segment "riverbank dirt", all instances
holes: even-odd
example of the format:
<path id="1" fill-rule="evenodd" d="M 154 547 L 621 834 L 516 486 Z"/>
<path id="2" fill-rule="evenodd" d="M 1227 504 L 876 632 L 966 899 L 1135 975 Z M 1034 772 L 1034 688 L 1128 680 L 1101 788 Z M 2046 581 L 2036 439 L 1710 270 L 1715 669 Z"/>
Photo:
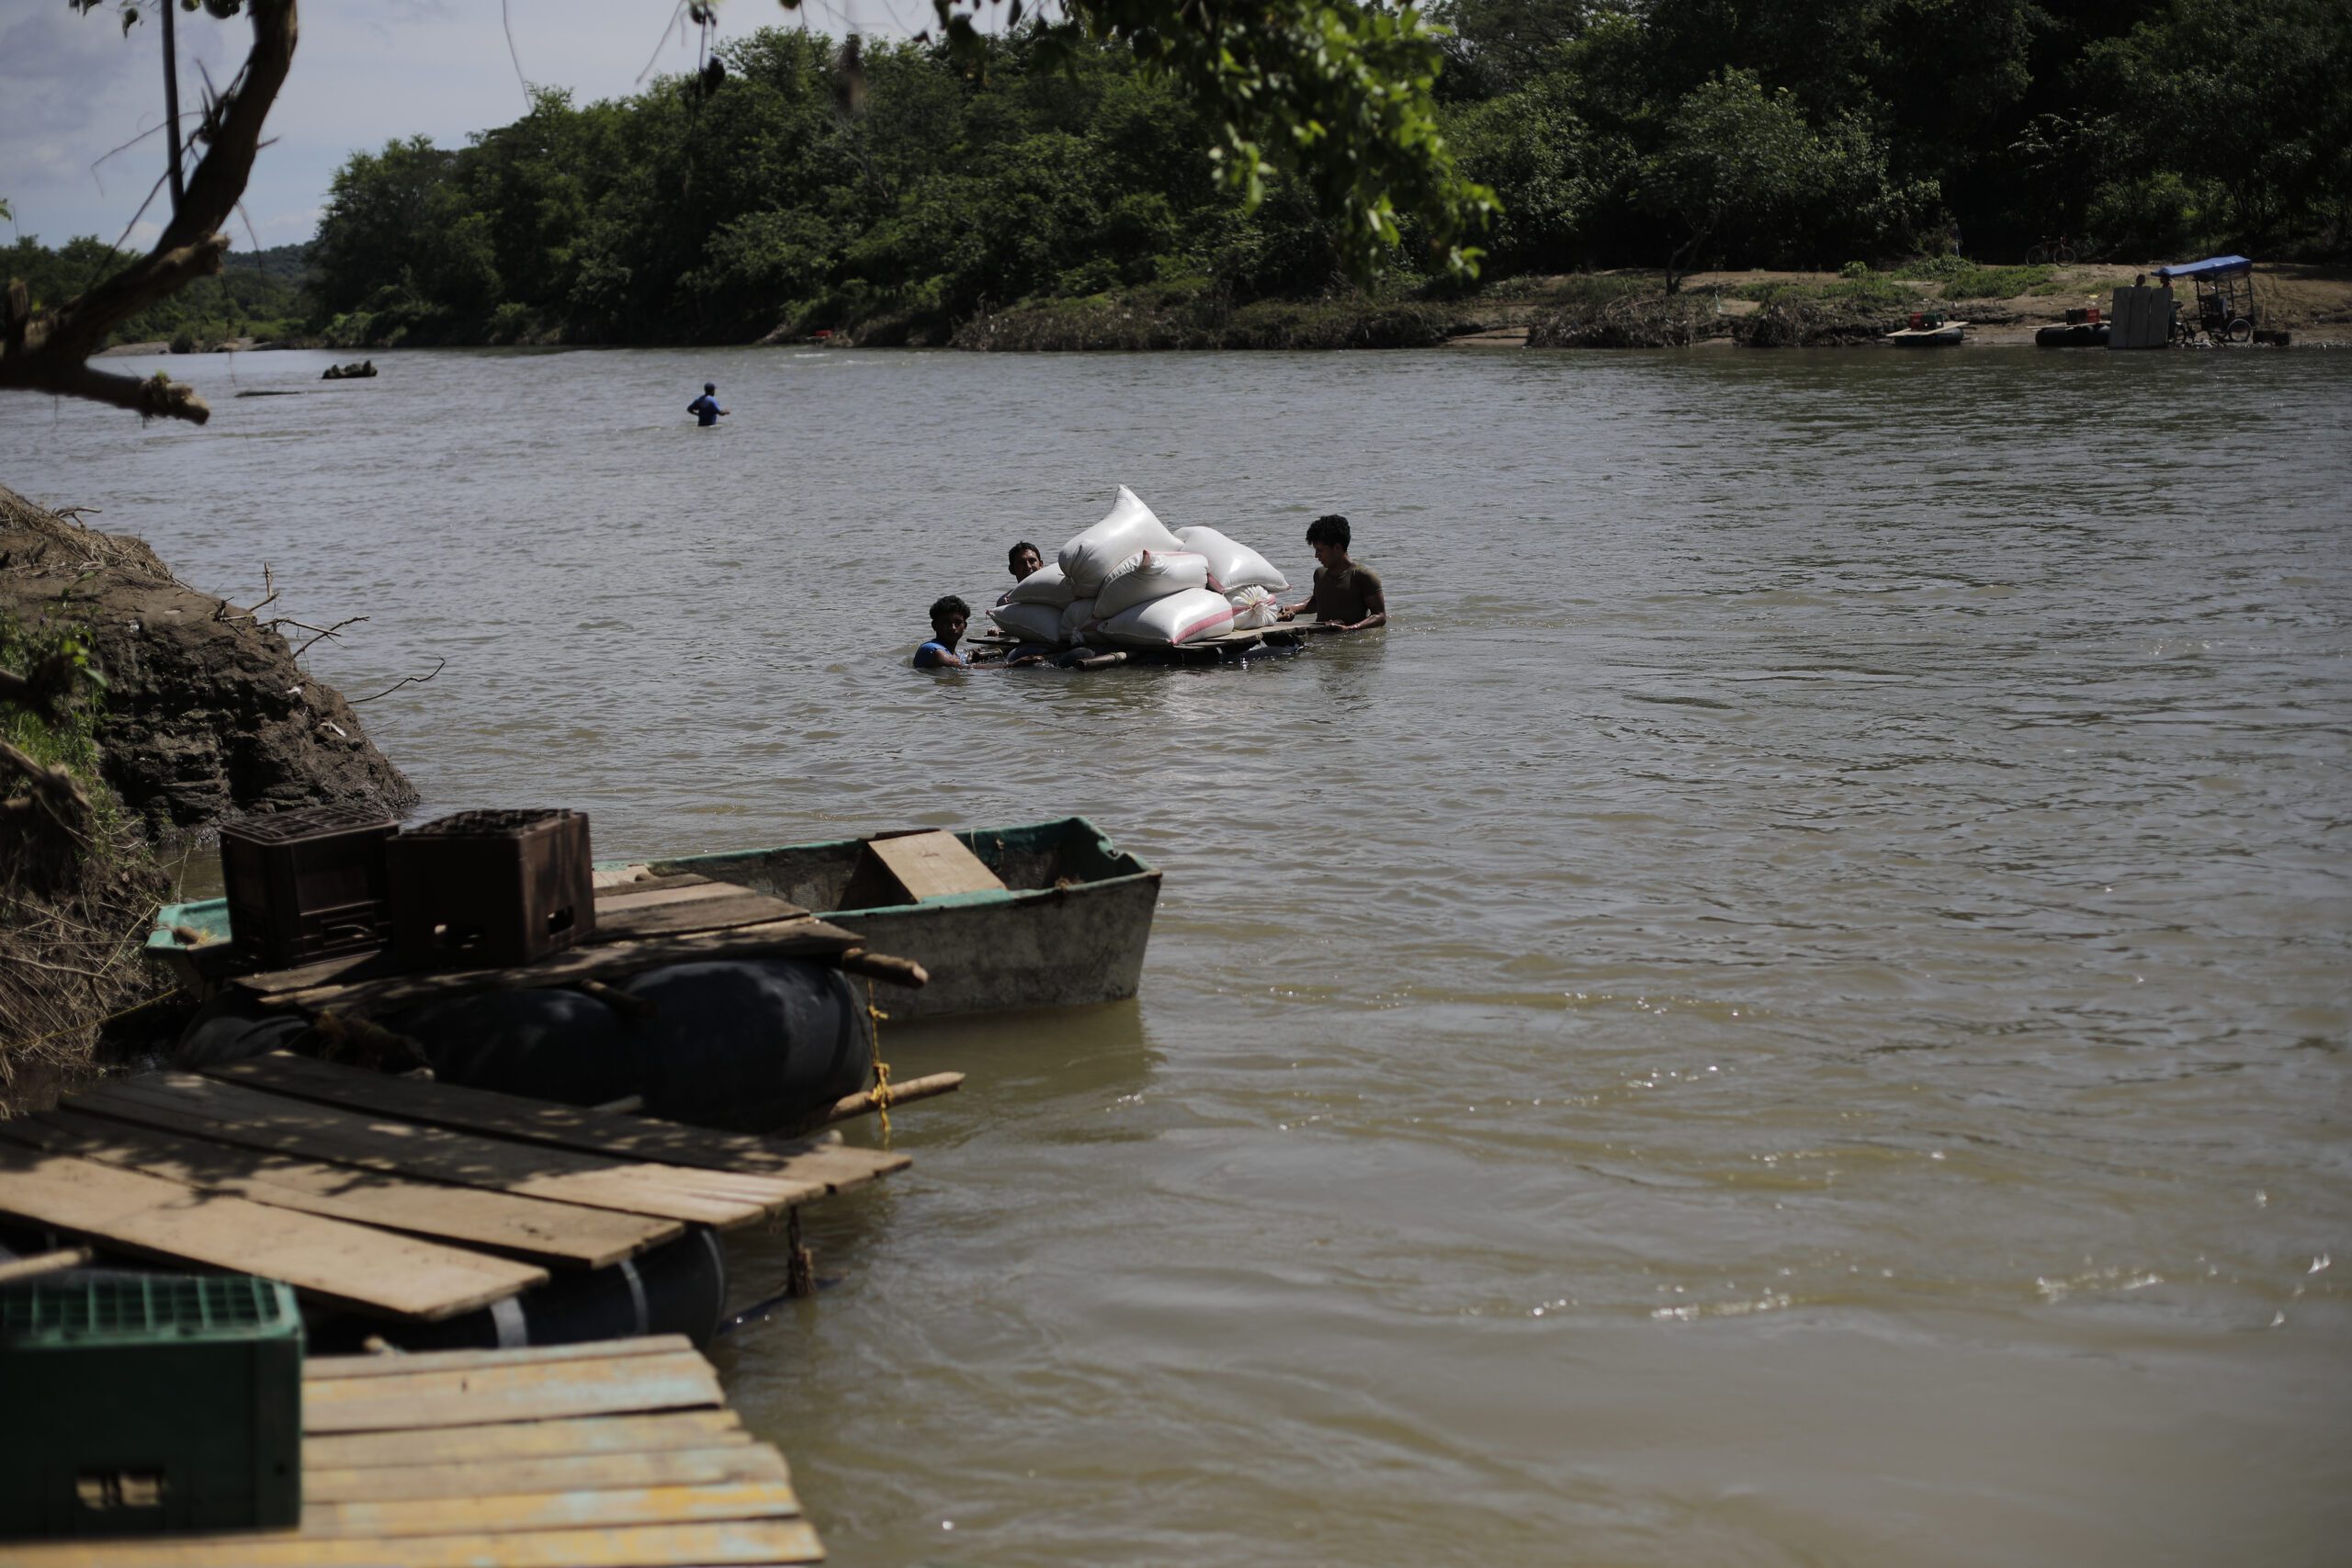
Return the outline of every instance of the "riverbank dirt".
<path id="1" fill-rule="evenodd" d="M 103 692 L 73 699 L 96 744 L 96 764 L 74 763 L 73 788 L 87 798 L 48 826 L 20 810 L 0 854 L 0 1111 L 45 1102 L 116 1055 L 142 1048 L 167 992 L 137 951 L 171 882 L 156 849 L 166 836 L 202 835 L 236 817 L 334 802 L 371 807 L 397 815 L 418 798 L 413 788 L 368 739 L 357 716 L 339 694 L 304 672 L 263 604 L 245 611 L 182 584 L 142 541 L 87 528 L 0 486 L 0 619 L 14 625 L 18 646 L 38 646 L 71 633 L 103 676 Z M 12 778 L 0 796 L 20 796 Z M 13 710 L 0 704 L 0 728 Z"/>
<path id="2" fill-rule="evenodd" d="M 366 805 L 397 814 L 417 800 L 415 789 L 369 741 L 358 716 L 341 694 L 302 671 L 266 606 L 244 610 L 184 585 L 142 541 L 81 526 L 0 486 L 0 613 L 26 626 L 83 626 L 108 683 L 97 729 L 105 782 L 157 836 L 175 829 L 201 834 L 237 817 L 323 804 Z"/>
<path id="3" fill-rule="evenodd" d="M 1972 324 L 1965 344 L 1980 346 L 2030 345 L 2039 328 L 2064 320 L 2066 310 L 2109 303 L 2113 288 L 2126 286 L 2158 264 L 2098 264 L 2052 268 L 2026 292 L 1996 297 L 1948 298 L 1940 278 L 1900 279 L 1878 274 L 1873 282 L 1895 301 L 1875 306 L 1848 306 L 1837 298 L 1855 281 L 1835 273 L 1746 270 L 1695 273 L 1681 279 L 1679 297 L 1702 299 L 1720 327 L 1686 344 L 1699 350 L 1729 348 L 1737 338 L 1762 344 L 1775 341 L 1749 320 L 1769 308 L 1762 295 L 1783 306 L 1801 301 L 1835 319 L 1837 330 L 1804 337 L 1807 346 L 1874 344 L 1881 332 L 1900 324 L 1909 309 L 1936 309 Z M 1639 296 L 1664 305 L 1662 273 L 1627 270 L 1510 280 L 1471 302 L 1479 327 L 1447 338 L 1445 346 L 1476 350 L 1521 347 L 1535 346 L 1627 346 L 1628 333 L 1561 331 L 1558 322 L 1611 293 L 1623 297 L 1622 314 L 1637 313 Z M 2290 332 L 2293 347 L 2352 347 L 2352 269 L 2290 264 L 2256 264 L 2254 283 L 2263 327 Z M 1654 346 L 1674 346 L 1687 333 L 1662 333 Z"/>

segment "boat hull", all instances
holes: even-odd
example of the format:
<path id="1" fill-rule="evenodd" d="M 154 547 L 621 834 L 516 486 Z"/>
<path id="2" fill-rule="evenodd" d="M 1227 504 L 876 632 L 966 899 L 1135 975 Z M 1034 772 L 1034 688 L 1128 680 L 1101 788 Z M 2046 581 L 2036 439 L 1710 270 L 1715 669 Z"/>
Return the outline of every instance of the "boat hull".
<path id="1" fill-rule="evenodd" d="M 783 898 L 854 933 L 874 952 L 918 961 L 931 976 L 922 988 L 890 987 L 876 996 L 896 1021 L 1016 1009 L 1082 1006 L 1125 999 L 1136 994 L 1162 874 L 1115 846 L 1086 818 L 1070 818 L 1038 824 L 958 831 L 956 836 L 1005 884 L 1000 890 L 956 894 L 911 904 L 873 902 L 873 873 L 864 838 L 637 863 L 653 876 L 689 872 Z M 225 900 L 164 908 L 147 946 L 152 959 L 195 971 L 200 962 L 232 963 Z M 206 945 L 188 951 L 172 933 L 175 928 L 206 938 Z"/>
<path id="2" fill-rule="evenodd" d="M 874 950 L 920 962 L 931 976 L 925 987 L 889 992 L 887 1010 L 894 1021 L 1027 1008 L 1085 1006 L 1136 996 L 1160 886 L 1160 872 L 1116 848 L 1085 818 L 1025 826 L 961 831 L 955 835 L 1007 884 L 1003 891 L 956 895 L 915 904 L 843 905 L 841 896 L 858 887 L 860 839 L 764 852 L 689 857 L 649 863 L 654 874 L 689 871 L 753 888 L 820 911 L 824 919 L 856 933 Z"/>

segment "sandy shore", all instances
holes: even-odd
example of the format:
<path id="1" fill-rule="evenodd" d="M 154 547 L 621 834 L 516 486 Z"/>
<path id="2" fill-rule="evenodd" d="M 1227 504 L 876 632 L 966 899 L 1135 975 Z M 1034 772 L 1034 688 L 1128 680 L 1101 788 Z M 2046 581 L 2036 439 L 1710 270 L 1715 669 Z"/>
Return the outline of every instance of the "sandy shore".
<path id="1" fill-rule="evenodd" d="M 1972 320 L 1964 346 L 2031 346 L 2038 328 L 2063 321 L 2067 310 L 2093 304 L 2108 308 L 2114 287 L 2127 286 L 2162 262 L 2142 264 L 2086 264 L 2062 269 L 2041 292 L 2001 299 L 1943 299 L 1934 280 L 1904 283 L 1919 295 L 1923 308 L 1940 308 Z M 2352 348 L 2352 270 L 2290 264 L 2256 264 L 2254 284 L 2265 327 L 2290 332 L 2293 348 Z M 1446 346 L 1473 349 L 1524 347 L 1530 321 L 1549 308 L 1539 282 L 1523 304 L 1502 306 L 1493 313 L 1504 318 L 1481 331 L 1449 339 Z M 1833 273 L 1746 270 L 1690 274 L 1682 282 L 1684 292 L 1698 295 L 1771 283 L 1825 287 L 1840 281 Z M 1745 316 L 1761 308 L 1750 299 L 1721 299 L 1718 307 L 1725 316 Z M 1730 348 L 1729 338 L 1713 338 L 1695 345 L 1701 351 Z M 1657 277 L 1660 275 L 1624 271 L 1606 276 Z"/>

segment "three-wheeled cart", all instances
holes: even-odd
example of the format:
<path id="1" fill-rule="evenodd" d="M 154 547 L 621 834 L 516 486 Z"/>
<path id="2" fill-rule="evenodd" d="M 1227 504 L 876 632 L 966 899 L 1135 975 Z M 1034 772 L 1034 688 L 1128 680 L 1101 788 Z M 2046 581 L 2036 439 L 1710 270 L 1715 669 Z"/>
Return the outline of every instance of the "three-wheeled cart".
<path id="1" fill-rule="evenodd" d="M 2154 276 L 2169 287 L 2177 280 L 2188 279 L 2194 291 L 2193 308 L 2182 309 L 2175 317 L 2174 333 L 2179 342 L 2192 342 L 2200 334 L 2214 343 L 2245 343 L 2253 339 L 2259 316 L 2252 282 L 2252 262 L 2247 258 L 2233 254 L 2155 269 Z"/>

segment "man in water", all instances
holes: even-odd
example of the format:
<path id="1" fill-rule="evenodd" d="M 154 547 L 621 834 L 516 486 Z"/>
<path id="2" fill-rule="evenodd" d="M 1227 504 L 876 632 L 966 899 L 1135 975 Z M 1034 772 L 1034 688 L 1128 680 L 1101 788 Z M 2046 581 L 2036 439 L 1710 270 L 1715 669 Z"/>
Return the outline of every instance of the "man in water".
<path id="1" fill-rule="evenodd" d="M 715 397 L 715 383 L 706 383 L 701 396 L 688 405 L 688 411 L 695 415 L 698 424 L 703 427 L 713 427 L 719 417 L 729 412 L 718 404 Z"/>
<path id="2" fill-rule="evenodd" d="M 1035 544 L 1022 540 L 1011 547 L 1008 553 L 1008 567 L 1017 584 L 1040 570 L 1043 565 L 1041 553 Z M 1001 606 L 1010 602 L 1012 590 L 1007 589 L 997 603 Z"/>
<path id="3" fill-rule="evenodd" d="M 1387 620 L 1383 585 L 1376 573 L 1350 560 L 1351 525 L 1345 515 L 1326 514 L 1310 525 L 1306 536 L 1319 561 L 1309 599 L 1298 604 L 1281 606 L 1279 618 L 1288 622 L 1303 610 L 1312 609 L 1323 627 L 1345 631 L 1368 629 L 1385 625 Z"/>

